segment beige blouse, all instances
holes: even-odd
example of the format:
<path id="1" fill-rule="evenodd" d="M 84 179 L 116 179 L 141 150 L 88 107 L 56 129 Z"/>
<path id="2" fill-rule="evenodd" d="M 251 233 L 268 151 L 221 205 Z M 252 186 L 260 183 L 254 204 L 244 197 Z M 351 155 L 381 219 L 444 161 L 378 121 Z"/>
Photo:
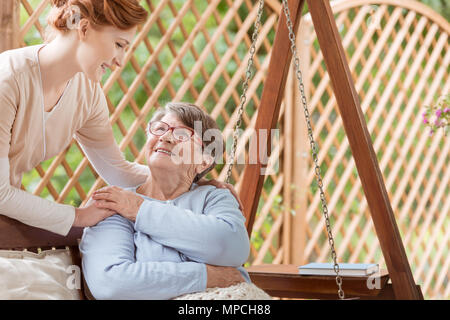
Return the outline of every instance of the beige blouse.
<path id="1" fill-rule="evenodd" d="M 74 137 L 79 143 L 96 170 L 107 183 L 125 187 L 135 186 L 144 182 L 148 174 L 148 167 L 126 161 L 115 142 L 109 120 L 109 114 L 106 99 L 99 83 L 91 81 L 82 73 L 78 73 L 70 80 L 57 104 L 50 113 L 44 112 L 42 84 L 37 51 L 45 45 L 36 45 L 4 52 L 0 54 L 0 214 L 11 217 L 29 225 L 41 228 L 63 235 L 68 233 L 74 221 L 75 210 L 71 205 L 60 204 L 35 196 L 20 189 L 23 173 L 32 169 L 41 162 L 53 157 L 66 148 Z"/>

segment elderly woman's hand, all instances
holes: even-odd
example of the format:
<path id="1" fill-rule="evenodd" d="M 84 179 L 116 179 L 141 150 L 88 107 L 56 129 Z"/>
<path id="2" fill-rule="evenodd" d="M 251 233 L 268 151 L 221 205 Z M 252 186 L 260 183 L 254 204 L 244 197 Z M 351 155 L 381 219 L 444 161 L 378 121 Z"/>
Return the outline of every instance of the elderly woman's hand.
<path id="1" fill-rule="evenodd" d="M 223 288 L 231 286 L 245 281 L 243 277 L 238 269 L 234 267 L 215 266 L 206 264 L 207 276 L 207 288 L 214 288 L 218 287 Z"/>
<path id="2" fill-rule="evenodd" d="M 95 207 L 102 208 L 112 210 L 118 213 L 124 217 L 134 222 L 140 207 L 143 202 L 143 198 L 136 194 L 130 191 L 124 190 L 118 187 L 114 186 L 109 186 L 98 190 L 94 192 L 93 197 L 91 197 L 95 200 Z"/>
<path id="3" fill-rule="evenodd" d="M 243 205 L 233 185 L 213 179 L 211 180 L 201 179 L 196 183 L 199 185 L 212 185 L 216 187 L 217 188 L 221 188 L 228 189 L 236 199 L 239 204 L 239 208 L 242 212 L 243 210 Z"/>

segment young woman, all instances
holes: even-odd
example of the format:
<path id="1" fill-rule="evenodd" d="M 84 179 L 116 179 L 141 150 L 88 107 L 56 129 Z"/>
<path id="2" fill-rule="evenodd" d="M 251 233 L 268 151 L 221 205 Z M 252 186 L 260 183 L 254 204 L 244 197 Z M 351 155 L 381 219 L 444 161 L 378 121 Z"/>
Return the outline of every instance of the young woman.
<path id="1" fill-rule="evenodd" d="M 112 211 L 91 205 L 84 208 L 75 208 L 69 205 L 58 204 L 20 190 L 22 175 L 43 161 L 53 157 L 66 148 L 74 137 L 80 144 L 95 169 L 107 183 L 122 187 L 132 187 L 144 183 L 148 175 L 148 167 L 125 161 L 115 141 L 109 119 L 107 103 L 99 82 L 106 69 L 115 66 L 120 67 L 127 47 L 132 41 L 138 25 L 147 19 L 147 11 L 135 0 L 52 0 L 53 7 L 48 17 L 48 24 L 54 34 L 52 40 L 42 44 L 3 52 L 0 56 L 0 213 L 32 226 L 41 228 L 65 236 L 73 226 L 91 226 L 111 215 Z M 233 189 L 228 185 L 213 181 L 208 183 Z"/>

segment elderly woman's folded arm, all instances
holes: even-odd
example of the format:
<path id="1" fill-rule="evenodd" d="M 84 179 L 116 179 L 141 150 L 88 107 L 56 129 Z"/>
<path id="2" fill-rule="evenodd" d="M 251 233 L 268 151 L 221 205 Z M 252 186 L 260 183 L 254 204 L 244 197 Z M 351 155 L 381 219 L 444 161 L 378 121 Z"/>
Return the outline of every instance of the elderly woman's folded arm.
<path id="1" fill-rule="evenodd" d="M 155 201 L 145 200 L 139 210 L 135 224 L 135 230 L 148 234 L 154 240 L 162 244 L 173 248 L 181 252 L 191 260 L 214 265 L 239 267 L 248 259 L 250 247 L 248 235 L 245 226 L 245 219 L 239 208 L 239 204 L 229 191 L 224 189 L 215 189 L 207 195 L 203 215 L 168 204 Z"/>
<path id="2" fill-rule="evenodd" d="M 140 262 L 135 260 L 134 232 L 132 223 L 117 214 L 92 227 L 85 230 L 80 247 L 83 258 L 82 262 L 85 279 L 92 294 L 96 299 L 167 299 L 184 294 L 202 291 L 206 289 L 207 281 L 206 264 L 191 262 Z"/>

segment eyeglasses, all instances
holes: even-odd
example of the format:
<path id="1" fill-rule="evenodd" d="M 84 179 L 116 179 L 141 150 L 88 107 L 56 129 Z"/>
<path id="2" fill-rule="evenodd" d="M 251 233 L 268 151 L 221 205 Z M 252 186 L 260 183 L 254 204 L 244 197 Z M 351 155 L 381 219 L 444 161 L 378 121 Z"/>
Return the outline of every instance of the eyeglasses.
<path id="1" fill-rule="evenodd" d="M 179 141 L 182 142 L 188 141 L 195 133 L 195 132 L 192 128 L 182 126 L 174 127 L 169 126 L 168 124 L 162 121 L 154 121 L 149 123 L 149 132 L 152 134 L 156 136 L 160 136 L 164 135 L 167 131 L 171 130 L 174 138 Z M 203 145 L 202 141 L 200 145 Z"/>

